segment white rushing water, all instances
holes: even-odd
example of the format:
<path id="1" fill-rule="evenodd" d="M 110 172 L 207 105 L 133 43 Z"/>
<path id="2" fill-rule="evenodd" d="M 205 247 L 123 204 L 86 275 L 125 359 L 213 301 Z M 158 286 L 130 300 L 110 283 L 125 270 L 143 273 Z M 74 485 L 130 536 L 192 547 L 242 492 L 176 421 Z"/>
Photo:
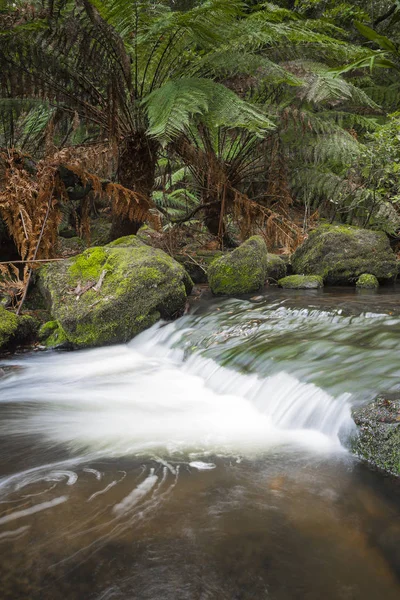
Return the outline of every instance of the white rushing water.
<path id="1" fill-rule="evenodd" d="M 65 444 L 74 451 L 88 451 L 110 456 L 152 451 L 193 453 L 193 460 L 203 453 L 255 454 L 277 446 L 300 445 L 320 451 L 340 448 L 339 433 L 352 425 L 347 393 L 335 398 L 311 383 L 303 383 L 284 371 L 265 378 L 239 373 L 221 366 L 197 352 L 185 361 L 182 351 L 174 347 L 185 331 L 173 324 L 161 327 L 155 326 L 129 344 L 72 353 L 44 354 L 23 360 L 19 363 L 22 368 L 0 381 L 0 400 L 12 408 L 2 421 L 0 431 L 10 436 L 38 434 L 42 441 Z"/>

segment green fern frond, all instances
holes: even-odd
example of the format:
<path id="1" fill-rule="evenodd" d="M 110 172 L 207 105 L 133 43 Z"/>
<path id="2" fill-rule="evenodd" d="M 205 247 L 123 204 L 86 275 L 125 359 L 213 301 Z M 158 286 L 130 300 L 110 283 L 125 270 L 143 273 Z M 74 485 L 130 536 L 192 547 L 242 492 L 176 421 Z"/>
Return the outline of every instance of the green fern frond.
<path id="1" fill-rule="evenodd" d="M 149 121 L 148 135 L 156 137 L 165 144 L 188 128 L 191 120 L 194 116 L 198 116 L 216 128 L 223 126 L 230 128 L 242 128 L 261 134 L 274 127 L 273 123 L 257 108 L 242 100 L 233 92 L 222 85 L 209 80 L 197 78 L 186 78 L 170 82 L 150 94 L 143 102 L 146 109 Z"/>

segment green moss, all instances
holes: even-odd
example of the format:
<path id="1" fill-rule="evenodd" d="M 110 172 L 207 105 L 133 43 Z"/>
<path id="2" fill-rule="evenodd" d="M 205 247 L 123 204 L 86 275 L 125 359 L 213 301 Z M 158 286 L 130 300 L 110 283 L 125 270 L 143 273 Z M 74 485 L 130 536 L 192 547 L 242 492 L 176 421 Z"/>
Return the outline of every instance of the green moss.
<path id="1" fill-rule="evenodd" d="M 55 324 L 55 326 L 46 338 L 44 343 L 47 348 L 53 348 L 70 345 L 70 342 L 66 333 L 58 322 L 53 321 L 48 323 Z"/>
<path id="2" fill-rule="evenodd" d="M 217 295 L 231 295 L 251 293 L 258 290 L 264 285 L 266 278 L 267 256 L 267 249 L 264 241 L 261 236 L 252 236 L 238 248 L 220 258 L 215 259 L 210 265 L 208 269 L 208 279 L 212 292 Z"/>
<path id="3" fill-rule="evenodd" d="M 283 288 L 288 289 L 317 289 L 323 287 L 323 281 L 322 277 L 318 276 L 292 275 L 281 279 L 278 281 L 278 285 Z"/>
<path id="4" fill-rule="evenodd" d="M 0 306 L 0 348 L 6 345 L 12 337 L 16 333 L 18 326 L 18 317 L 13 313 L 7 310 Z"/>
<path id="5" fill-rule="evenodd" d="M 374 275 L 368 274 L 362 274 L 358 279 L 356 283 L 357 288 L 370 289 L 376 289 L 379 287 L 379 283 L 377 279 Z"/>
<path id="6" fill-rule="evenodd" d="M 41 326 L 39 330 L 39 340 L 43 341 L 44 340 L 45 340 L 50 336 L 52 332 L 56 330 L 59 326 L 58 322 L 53 320 L 54 321 L 48 321 Z"/>
<path id="7" fill-rule="evenodd" d="M 87 250 L 75 259 L 69 270 L 71 276 L 74 278 L 80 277 L 84 280 L 95 280 L 99 278 L 103 269 L 107 269 L 106 263 L 107 259 L 107 254 L 103 247 L 95 247 Z"/>
<path id="8" fill-rule="evenodd" d="M 119 247 L 138 247 L 143 246 L 144 243 L 135 235 L 131 235 L 129 236 L 125 236 L 117 239 L 109 243 L 106 247 L 112 248 Z"/>
<path id="9" fill-rule="evenodd" d="M 38 324 L 36 320 L 29 315 L 18 316 L 11 312 L 6 310 L 2 307 L 0 307 L 0 349 L 9 345 L 16 345 L 24 343 L 32 339 L 37 330 Z"/>

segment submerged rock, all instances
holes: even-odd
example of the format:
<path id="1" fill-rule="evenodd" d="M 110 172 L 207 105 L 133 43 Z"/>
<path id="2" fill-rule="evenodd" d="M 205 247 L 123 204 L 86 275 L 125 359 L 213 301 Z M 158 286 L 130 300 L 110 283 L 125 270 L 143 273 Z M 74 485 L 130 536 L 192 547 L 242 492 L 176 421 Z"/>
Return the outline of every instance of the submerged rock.
<path id="1" fill-rule="evenodd" d="M 164 252 L 146 245 L 134 236 L 127 236 L 102 247 L 89 248 L 84 253 L 65 261 L 48 264 L 40 270 L 39 285 L 53 319 L 42 328 L 41 335 L 48 346 L 69 345 L 75 347 L 88 347 L 127 341 L 162 318 L 170 319 L 182 313 L 186 303 L 187 294 L 191 291 L 192 283 L 184 268 Z"/>
<path id="2" fill-rule="evenodd" d="M 292 275 L 291 275 L 279 280 L 278 283 L 279 286 L 286 289 L 317 289 L 323 287 L 323 281 L 322 277 L 318 276 Z"/>
<path id="3" fill-rule="evenodd" d="M 252 236 L 239 247 L 221 257 L 214 260 L 210 265 L 208 269 L 208 282 L 213 293 L 217 295 L 226 295 L 247 294 L 258 290 L 264 285 L 266 278 L 268 259 L 267 248 L 264 239 L 260 236 Z"/>
<path id="4" fill-rule="evenodd" d="M 356 286 L 357 288 L 366 289 L 376 289 L 379 287 L 379 283 L 377 279 L 374 275 L 368 274 L 363 274 L 358 278 L 356 282 Z"/>
<path id="5" fill-rule="evenodd" d="M 387 398 L 380 395 L 375 401 L 365 406 L 357 407 L 353 409 L 353 418 L 358 428 L 358 435 L 353 442 L 353 450 L 359 457 L 367 461 L 377 467 L 393 474 L 400 475 L 400 398 Z"/>
<path id="6" fill-rule="evenodd" d="M 397 275 L 396 257 L 390 247 L 389 241 L 385 233 L 342 225 L 321 225 L 315 231 L 311 232 L 308 238 L 295 252 L 292 256 L 293 269 L 296 274 L 319 275 L 329 284 L 353 284 L 359 276 L 366 273 L 374 275 L 380 282 L 393 281 Z"/>
<path id="7" fill-rule="evenodd" d="M 32 340 L 37 330 L 37 323 L 35 319 L 28 315 L 18 316 L 11 312 L 0 306 L 0 351 L 23 344 Z"/>

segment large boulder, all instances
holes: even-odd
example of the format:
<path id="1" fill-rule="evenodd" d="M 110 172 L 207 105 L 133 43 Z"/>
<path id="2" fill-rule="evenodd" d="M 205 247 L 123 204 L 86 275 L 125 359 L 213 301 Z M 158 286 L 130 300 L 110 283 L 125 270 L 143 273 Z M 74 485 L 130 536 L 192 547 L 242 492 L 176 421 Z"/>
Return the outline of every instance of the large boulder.
<path id="1" fill-rule="evenodd" d="M 127 236 L 102 247 L 89 248 L 83 253 L 68 260 L 48 264 L 40 270 L 39 285 L 53 319 L 46 329 L 54 345 L 65 344 L 75 347 L 88 347 L 128 341 L 134 336 L 153 324 L 160 318 L 170 319 L 181 314 L 185 307 L 187 295 L 191 291 L 192 283 L 184 268 L 164 252 L 146 245 L 134 236 Z M 45 331 L 40 334 L 45 338 Z"/>
<path id="2" fill-rule="evenodd" d="M 0 306 L 0 352 L 14 347 L 32 340 L 37 330 L 37 323 L 35 319 L 28 315 L 18 316 L 12 312 L 8 311 L 4 307 Z"/>
<path id="3" fill-rule="evenodd" d="M 400 400 L 398 396 L 387 397 L 379 396 L 375 401 L 365 406 L 354 408 L 352 412 L 354 421 L 358 426 L 358 435 L 353 441 L 353 449 L 357 455 L 377 467 L 388 472 L 400 475 Z"/>
<path id="4" fill-rule="evenodd" d="M 293 271 L 297 274 L 316 275 L 322 276 L 326 283 L 335 285 L 353 284 L 359 276 L 366 273 L 374 275 L 380 282 L 393 281 L 397 275 L 397 267 L 396 258 L 390 247 L 389 241 L 385 233 L 350 226 L 338 225 L 321 225 L 309 235 L 308 239 L 298 248 L 292 256 Z"/>
<path id="5" fill-rule="evenodd" d="M 237 295 L 251 293 L 260 289 L 264 284 L 266 280 L 267 264 L 267 248 L 264 239 L 260 236 L 253 236 L 236 249 L 213 261 L 208 268 L 208 282 L 213 293 L 217 295 Z"/>

